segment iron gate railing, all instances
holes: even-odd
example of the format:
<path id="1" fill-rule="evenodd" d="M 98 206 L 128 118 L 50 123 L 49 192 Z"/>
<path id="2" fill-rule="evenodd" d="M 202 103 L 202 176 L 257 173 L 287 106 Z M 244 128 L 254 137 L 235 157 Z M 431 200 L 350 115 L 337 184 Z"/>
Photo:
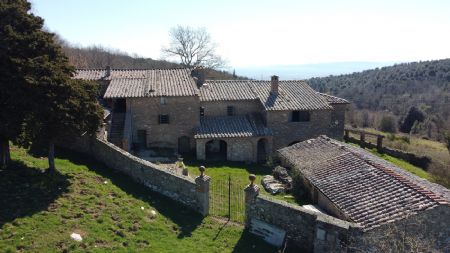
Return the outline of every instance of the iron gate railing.
<path id="1" fill-rule="evenodd" d="M 233 180 L 229 175 L 228 178 L 222 179 L 215 179 L 211 180 L 210 187 L 209 201 L 210 203 L 210 215 L 226 218 L 231 221 L 240 223 L 244 223 L 245 217 L 245 198 L 243 189 L 248 182 L 243 181 L 234 179 Z"/>

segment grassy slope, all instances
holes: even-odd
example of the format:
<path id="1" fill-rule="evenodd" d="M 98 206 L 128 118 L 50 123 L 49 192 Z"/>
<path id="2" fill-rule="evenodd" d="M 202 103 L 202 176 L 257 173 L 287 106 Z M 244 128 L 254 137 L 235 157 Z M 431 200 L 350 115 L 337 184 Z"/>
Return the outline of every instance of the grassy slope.
<path id="1" fill-rule="evenodd" d="M 422 169 L 411 164 L 405 161 L 391 156 L 386 154 L 382 154 L 376 151 L 378 150 L 375 149 L 371 149 L 370 152 L 388 161 L 409 172 L 427 180 L 432 181 L 432 176 L 427 172 Z"/>
<path id="2" fill-rule="evenodd" d="M 12 155 L 16 162 L 11 170 L 0 170 L 0 252 L 30 251 L 35 252 L 111 252 L 134 252 L 138 251 L 153 252 L 236 252 L 271 252 L 275 251 L 260 240 L 250 235 L 240 226 L 223 224 L 209 217 L 205 218 L 162 196 L 152 192 L 123 175 L 114 173 L 96 162 L 70 154 L 55 161 L 59 172 L 54 175 L 42 174 L 39 169 L 46 167 L 46 159 L 34 158 L 26 154 L 24 150 L 13 148 Z M 68 238 L 72 232 L 78 232 L 84 237 L 83 242 L 79 243 Z M 150 210 L 157 210 L 157 218 L 151 219 Z"/>

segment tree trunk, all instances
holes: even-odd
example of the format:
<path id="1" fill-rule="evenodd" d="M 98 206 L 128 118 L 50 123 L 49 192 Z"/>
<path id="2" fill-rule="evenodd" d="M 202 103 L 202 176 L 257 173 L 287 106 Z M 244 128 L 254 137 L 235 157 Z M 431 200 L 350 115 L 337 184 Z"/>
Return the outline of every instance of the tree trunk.
<path id="1" fill-rule="evenodd" d="M 3 137 L 0 137 L 0 167 L 6 167 L 9 163 L 11 159 L 10 157 L 10 153 L 9 140 Z"/>
<path id="2" fill-rule="evenodd" d="M 54 148 L 55 146 L 53 141 L 51 141 L 49 142 L 48 159 L 49 166 L 48 170 L 50 173 L 54 173 L 56 171 L 55 164 L 55 153 Z"/>

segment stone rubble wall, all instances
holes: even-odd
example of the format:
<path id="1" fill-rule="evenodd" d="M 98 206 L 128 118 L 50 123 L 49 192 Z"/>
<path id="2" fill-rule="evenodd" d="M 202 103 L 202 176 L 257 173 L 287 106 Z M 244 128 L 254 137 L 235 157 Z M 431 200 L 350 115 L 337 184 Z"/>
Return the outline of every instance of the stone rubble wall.
<path id="1" fill-rule="evenodd" d="M 286 231 L 287 245 L 298 247 L 303 252 L 348 252 L 346 247 L 350 229 L 356 227 L 356 225 L 333 217 L 328 215 L 311 211 L 299 206 L 293 205 L 286 202 L 277 200 L 262 195 L 258 195 L 254 202 L 247 203 L 246 208 L 246 213 L 247 225 L 251 219 L 256 219 L 267 223 Z"/>

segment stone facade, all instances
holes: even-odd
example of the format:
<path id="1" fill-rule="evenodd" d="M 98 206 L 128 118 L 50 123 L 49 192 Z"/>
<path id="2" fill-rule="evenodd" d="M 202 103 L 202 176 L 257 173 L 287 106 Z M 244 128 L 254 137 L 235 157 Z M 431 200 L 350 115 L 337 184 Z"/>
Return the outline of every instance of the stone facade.
<path id="1" fill-rule="evenodd" d="M 157 147 L 178 149 L 178 139 L 184 136 L 189 137 L 191 150 L 195 148 L 194 132 L 199 123 L 199 108 L 200 106 L 198 97 L 193 96 L 191 97 L 175 97 L 135 98 L 131 98 L 127 99 L 127 112 L 132 115 L 132 122 L 133 136 L 132 142 L 138 142 L 138 130 L 146 130 L 147 147 Z M 169 124 L 159 124 L 159 116 L 163 114 L 169 115 Z M 162 103 L 162 99 L 165 101 Z"/>
<path id="2" fill-rule="evenodd" d="M 246 115 L 252 113 L 260 113 L 263 109 L 259 102 L 255 100 L 244 100 L 240 101 L 201 101 L 201 106 L 205 108 L 205 116 L 227 116 L 227 106 L 233 106 L 234 115 Z"/>
<path id="3" fill-rule="evenodd" d="M 220 138 L 220 140 L 226 142 L 226 156 L 227 160 L 232 161 L 244 161 L 257 162 L 258 156 L 258 141 L 262 140 L 266 140 L 266 144 L 265 149 L 266 154 L 272 154 L 272 147 L 271 145 L 272 141 L 272 137 L 270 136 L 268 137 L 259 137 L 237 138 Z M 196 139 L 196 152 L 198 160 L 206 160 L 206 143 L 207 143 L 215 139 Z"/>

